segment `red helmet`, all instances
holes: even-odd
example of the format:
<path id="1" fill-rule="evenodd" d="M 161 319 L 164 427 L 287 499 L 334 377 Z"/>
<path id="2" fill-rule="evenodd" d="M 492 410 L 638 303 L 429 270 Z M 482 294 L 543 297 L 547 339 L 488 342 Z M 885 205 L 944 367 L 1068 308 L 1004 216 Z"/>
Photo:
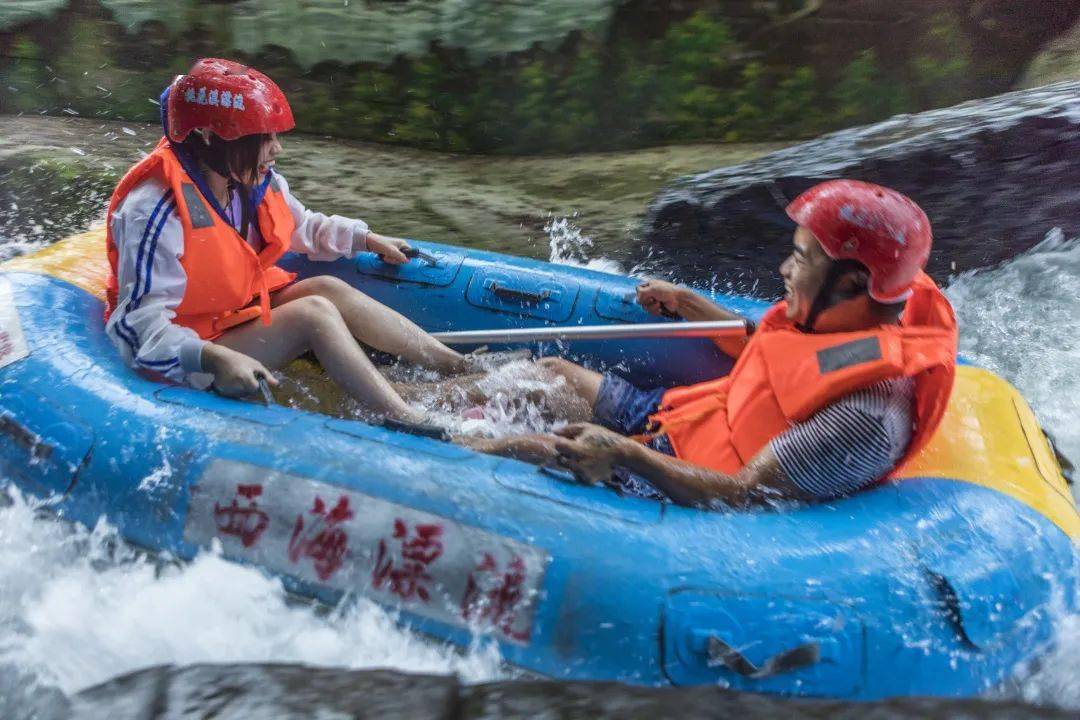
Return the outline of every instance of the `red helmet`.
<path id="1" fill-rule="evenodd" d="M 289 103 L 280 88 L 266 75 L 249 67 L 224 59 L 204 58 L 195 63 L 188 75 L 177 76 L 169 90 L 167 104 L 167 134 L 171 140 L 181 143 L 193 129 L 209 129 L 225 140 L 233 140 L 246 135 L 261 133 L 285 132 L 294 128 L 295 124 Z"/>
<path id="2" fill-rule="evenodd" d="M 786 211 L 793 221 L 813 232 L 826 254 L 834 260 L 851 259 L 864 264 L 870 272 L 869 295 L 881 303 L 895 303 L 904 300 L 910 295 L 913 282 L 927 263 L 932 242 L 932 234 L 929 219 L 920 207 L 908 197 L 891 189 L 865 182 L 841 179 L 823 182 L 804 192 L 787 206 Z"/>

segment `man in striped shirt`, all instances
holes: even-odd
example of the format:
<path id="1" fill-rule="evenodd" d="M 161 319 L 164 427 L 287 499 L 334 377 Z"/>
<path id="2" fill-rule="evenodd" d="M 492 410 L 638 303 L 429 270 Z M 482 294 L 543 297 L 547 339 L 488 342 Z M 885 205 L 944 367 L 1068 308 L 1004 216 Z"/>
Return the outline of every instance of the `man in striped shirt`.
<path id="1" fill-rule="evenodd" d="M 474 448 L 536 462 L 561 464 L 589 481 L 617 483 L 630 493 L 665 498 L 685 505 L 742 504 L 772 499 L 831 500 L 874 485 L 929 439 L 944 414 L 955 370 L 956 324 L 949 303 L 923 271 L 931 245 L 929 220 L 912 200 L 890 189 L 857 181 L 837 180 L 814 186 L 787 207 L 796 224 L 791 255 L 781 265 L 786 297 L 766 313 L 753 337 L 737 346 L 717 341 L 723 350 L 739 358 L 730 375 L 683 388 L 642 389 L 613 374 L 601 374 L 555 357 L 540 362 L 571 389 L 571 402 L 587 404 L 592 422 L 569 425 L 554 436 L 529 436 L 470 442 Z M 693 290 L 652 280 L 638 287 L 638 302 L 653 314 L 676 315 L 690 321 L 729 320 L 737 317 Z"/>

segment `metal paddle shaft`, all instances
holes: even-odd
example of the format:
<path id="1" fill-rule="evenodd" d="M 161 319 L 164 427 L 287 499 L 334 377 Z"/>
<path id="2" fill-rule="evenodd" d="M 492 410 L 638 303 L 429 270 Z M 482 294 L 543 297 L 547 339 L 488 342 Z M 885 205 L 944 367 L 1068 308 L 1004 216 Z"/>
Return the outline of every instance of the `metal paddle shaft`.
<path id="1" fill-rule="evenodd" d="M 266 378 L 262 373 L 257 373 L 256 378 L 258 382 L 260 394 L 264 405 L 268 407 L 275 404 L 273 395 Z"/>
<path id="2" fill-rule="evenodd" d="M 433 333 L 433 337 L 445 344 L 506 344 L 548 341 L 567 341 L 657 338 L 708 338 L 724 336 L 741 336 L 747 333 L 747 323 L 741 320 L 724 321 L 631 324 L 479 330 Z"/>

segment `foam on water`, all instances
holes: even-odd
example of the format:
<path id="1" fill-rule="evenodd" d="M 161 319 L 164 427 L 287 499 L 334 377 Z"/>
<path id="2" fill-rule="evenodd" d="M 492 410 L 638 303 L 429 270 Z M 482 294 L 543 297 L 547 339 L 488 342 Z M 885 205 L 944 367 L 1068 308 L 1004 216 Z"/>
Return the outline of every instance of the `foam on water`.
<path id="1" fill-rule="evenodd" d="M 1032 406 L 1045 428 L 1052 433 L 1066 456 L 1080 459 L 1080 283 L 1080 238 L 1067 239 L 1056 228 L 1036 247 L 995 269 L 965 273 L 950 282 L 947 293 L 957 311 L 961 329 L 961 353 L 971 360 L 1000 374 L 1016 386 Z"/>
<path id="2" fill-rule="evenodd" d="M 257 570 L 233 564 L 208 551 L 188 565 L 150 559 L 121 542 L 112 528 L 102 522 L 92 531 L 63 523 L 40 511 L 39 503 L 11 491 L 12 503 L 0 510 L 0 717 L 16 717 L 53 688 L 69 693 L 121 673 L 161 663 L 277 661 L 348 667 L 388 667 L 423 672 L 453 672 L 472 682 L 504 676 L 494 648 L 486 644 L 461 654 L 397 628 L 391 614 L 364 599 L 353 599 L 332 610 L 290 600 L 280 585 Z"/>

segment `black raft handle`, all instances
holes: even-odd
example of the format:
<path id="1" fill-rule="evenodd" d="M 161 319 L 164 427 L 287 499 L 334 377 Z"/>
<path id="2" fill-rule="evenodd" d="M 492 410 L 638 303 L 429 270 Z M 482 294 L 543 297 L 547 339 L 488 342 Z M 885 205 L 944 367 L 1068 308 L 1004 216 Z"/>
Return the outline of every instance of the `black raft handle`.
<path id="1" fill-rule="evenodd" d="M 551 298 L 551 291 L 547 290 L 543 290 L 539 292 L 532 292 L 503 286 L 493 281 L 487 286 L 489 291 L 501 299 L 508 301 L 514 301 L 524 303 L 539 304 Z"/>
<path id="2" fill-rule="evenodd" d="M 712 667 L 723 667 L 745 677 L 752 679 L 762 679 L 799 670 L 817 664 L 820 660 L 820 648 L 818 643 L 806 643 L 780 653 L 767 659 L 760 667 L 756 665 L 739 652 L 715 636 L 709 636 L 707 648 L 708 657 L 707 666 Z"/>
<path id="3" fill-rule="evenodd" d="M 452 439 L 450 433 L 444 428 L 437 425 L 416 423 L 390 418 L 386 418 L 382 421 L 381 426 L 386 429 L 409 434 L 438 440 L 448 442 Z"/>

